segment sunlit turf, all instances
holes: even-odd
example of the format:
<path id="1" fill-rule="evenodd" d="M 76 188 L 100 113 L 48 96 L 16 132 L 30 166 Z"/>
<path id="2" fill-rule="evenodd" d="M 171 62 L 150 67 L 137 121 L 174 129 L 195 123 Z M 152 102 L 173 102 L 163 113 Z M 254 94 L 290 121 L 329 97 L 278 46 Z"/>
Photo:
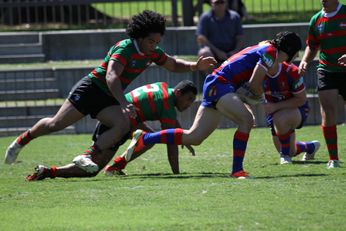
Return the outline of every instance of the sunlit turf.
<path id="1" fill-rule="evenodd" d="M 172 9 L 172 0 L 151 0 L 147 1 L 126 1 L 110 3 L 97 3 L 92 5 L 100 11 L 105 13 L 109 16 L 121 18 L 125 15 L 132 15 L 141 12 L 145 9 L 152 9 L 165 15 L 171 15 Z M 287 13 L 292 12 L 299 13 L 297 12 L 313 11 L 317 11 L 321 8 L 320 3 L 312 0 L 306 0 L 302 1 L 294 0 L 243 0 L 249 13 L 278 13 L 283 12 Z M 178 15 L 182 15 L 182 1 L 177 1 L 177 5 Z M 203 10 L 204 12 L 210 9 L 210 6 L 207 4 L 203 4 Z M 193 1 L 194 5 L 196 5 L 198 0 Z"/>
<path id="2" fill-rule="evenodd" d="M 281 166 L 277 163 L 279 158 L 271 142 L 269 129 L 254 129 L 251 134 L 244 166 L 254 178 L 247 180 L 232 179 L 228 176 L 232 163 L 231 152 L 234 129 L 217 130 L 201 145 L 195 148 L 197 155 L 192 157 L 185 148 L 180 151 L 180 163 L 181 175 L 172 175 L 168 163 L 165 145 L 158 145 L 137 160 L 128 165 L 126 177 L 107 177 L 100 173 L 96 178 L 48 179 L 38 182 L 25 182 L 23 177 L 33 171 L 34 166 L 38 164 L 51 165 L 61 165 L 69 163 L 75 155 L 82 152 L 90 143 L 90 135 L 60 135 L 46 136 L 34 141 L 23 150 L 18 159 L 19 163 L 10 166 L 0 163 L 0 230 L 220 230 L 345 230 L 346 182 L 344 163 L 340 169 L 326 170 L 326 163 L 328 159 L 324 141 L 316 156 L 316 160 L 303 163 L 296 158 L 294 164 L 289 166 Z M 297 131 L 297 139 L 304 141 L 317 139 L 322 141 L 322 134 L 319 126 L 310 126 Z M 344 138 L 346 134 L 344 126 L 338 126 L 341 161 L 345 159 L 346 143 Z M 15 137 L 0 138 L 0 150 L 3 154 L 7 146 Z M 125 144 L 118 154 L 125 149 Z"/>

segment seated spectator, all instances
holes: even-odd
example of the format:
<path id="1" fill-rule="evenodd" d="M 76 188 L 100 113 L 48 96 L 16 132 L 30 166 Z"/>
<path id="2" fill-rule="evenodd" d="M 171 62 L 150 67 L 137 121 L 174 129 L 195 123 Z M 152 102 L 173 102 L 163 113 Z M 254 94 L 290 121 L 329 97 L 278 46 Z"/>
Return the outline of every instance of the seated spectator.
<path id="1" fill-rule="evenodd" d="M 236 11 L 239 15 L 240 15 L 241 19 L 247 20 L 251 20 L 254 18 L 250 15 L 248 15 L 245 4 L 241 1 L 243 0 L 228 0 L 229 9 Z"/>
<path id="2" fill-rule="evenodd" d="M 243 0 L 227 0 L 229 9 L 236 11 L 239 15 L 241 19 L 248 20 L 252 20 L 253 18 L 252 16 L 247 13 L 247 10 L 245 4 L 241 1 Z M 202 4 L 205 3 L 209 5 L 210 5 L 210 0 L 203 0 L 202 3 Z M 198 6 L 197 4 L 195 7 L 195 11 L 197 10 Z"/>
<path id="3" fill-rule="evenodd" d="M 229 57 L 238 52 L 242 47 L 243 30 L 240 17 L 238 13 L 234 11 L 228 9 L 226 0 L 210 0 L 211 10 L 202 14 L 199 20 L 196 34 L 197 36 L 197 42 L 200 47 L 198 52 L 198 56 L 205 56 L 203 57 L 211 56 L 215 57 L 218 62 L 223 62 Z"/>

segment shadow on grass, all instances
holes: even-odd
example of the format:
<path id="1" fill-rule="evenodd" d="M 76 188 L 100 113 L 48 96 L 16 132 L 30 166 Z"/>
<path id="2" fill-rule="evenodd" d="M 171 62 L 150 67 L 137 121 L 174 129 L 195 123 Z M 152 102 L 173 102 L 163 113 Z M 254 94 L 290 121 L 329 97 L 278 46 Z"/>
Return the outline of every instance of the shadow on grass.
<path id="1" fill-rule="evenodd" d="M 225 178 L 234 179 L 229 176 L 229 173 L 211 172 L 203 172 L 199 173 L 182 173 L 178 175 L 175 175 L 171 173 L 158 173 L 136 174 L 131 174 L 122 176 L 102 177 L 85 177 L 77 178 L 79 177 L 71 178 L 57 178 L 60 179 L 64 179 L 70 182 L 86 182 L 90 181 L 94 182 L 101 181 L 103 182 L 108 181 L 114 181 L 115 179 L 120 180 L 127 180 L 150 179 L 188 179 L 219 178 Z M 296 173 L 298 174 L 281 175 L 263 176 L 259 176 L 251 175 L 250 179 L 269 179 L 282 178 L 303 177 L 317 177 L 328 176 L 328 174 L 324 174 L 320 173 L 321 174 L 303 173 Z M 298 164 L 310 163 L 313 164 L 325 164 L 325 162 L 321 161 L 307 162 L 297 161 Z M 98 176 L 102 176 L 101 172 Z M 346 175 L 346 173 L 343 174 Z"/>
<path id="2" fill-rule="evenodd" d="M 311 164 L 316 165 L 325 164 L 326 166 L 327 162 L 325 161 L 297 161 L 293 160 L 292 163 L 295 164 L 302 165 L 307 164 Z"/>
<path id="3" fill-rule="evenodd" d="M 206 178 L 230 178 L 228 173 L 220 173 L 208 172 L 204 173 L 182 173 L 178 175 L 175 175 L 171 173 L 159 173 L 137 174 L 133 174 L 121 176 L 103 177 L 82 177 L 60 178 L 56 178 L 67 182 L 68 181 L 72 183 L 88 182 L 89 181 L 96 182 L 101 181 L 99 182 L 109 181 L 113 181 L 116 179 L 132 180 L 156 178 L 157 179 L 177 179 Z M 49 182 L 51 180 L 47 178 Z M 101 173 L 98 175 L 102 175 Z"/>
<path id="4" fill-rule="evenodd" d="M 313 174 L 297 173 L 299 174 L 284 175 L 268 176 L 253 177 L 255 178 L 253 179 L 268 179 L 283 178 L 300 177 L 316 177 L 327 176 L 327 174 Z"/>
<path id="5" fill-rule="evenodd" d="M 89 181 L 111 181 L 115 179 L 131 180 L 146 179 L 178 179 L 176 180 L 183 179 L 192 179 L 215 178 L 224 178 L 235 179 L 230 177 L 228 173 L 227 173 L 226 173 L 204 172 L 206 173 L 184 173 L 177 175 L 176 175 L 169 173 L 160 173 L 138 174 L 134 174 L 123 176 L 118 176 L 103 178 L 90 178 Z M 327 174 L 326 174 L 297 173 L 299 174 L 282 175 L 268 176 L 262 176 L 256 177 L 257 176 L 252 176 L 248 179 L 271 179 L 280 178 L 303 177 L 318 177 L 327 176 Z M 76 178 L 74 178 L 76 183 L 80 181 Z"/>
<path id="6" fill-rule="evenodd" d="M 312 160 L 308 161 L 292 160 L 292 163 L 298 165 L 326 165 L 327 163 L 327 161 L 316 161 Z M 277 163 L 269 164 L 270 165 L 280 165 L 280 163 L 276 162 Z"/>
<path id="7" fill-rule="evenodd" d="M 126 176 L 122 176 L 125 177 L 127 179 L 134 178 L 138 179 L 139 178 L 151 178 L 170 179 L 181 179 L 200 178 L 229 178 L 229 174 L 227 173 L 204 172 L 203 172 L 201 173 L 182 173 L 178 175 L 176 175 L 169 173 L 159 173 L 139 174 L 133 174 Z"/>

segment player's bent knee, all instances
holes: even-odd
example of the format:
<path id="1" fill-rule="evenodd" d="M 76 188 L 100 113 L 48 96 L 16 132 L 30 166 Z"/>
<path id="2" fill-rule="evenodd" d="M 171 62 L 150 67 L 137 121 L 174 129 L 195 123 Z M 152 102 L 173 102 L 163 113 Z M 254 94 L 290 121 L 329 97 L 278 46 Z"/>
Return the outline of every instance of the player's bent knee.
<path id="1" fill-rule="evenodd" d="M 204 138 L 200 137 L 196 137 L 192 139 L 191 139 L 189 143 L 191 145 L 197 145 L 195 146 L 201 145 L 204 140 Z"/>
<path id="2" fill-rule="evenodd" d="M 241 123 L 237 125 L 239 125 L 241 127 L 245 128 L 250 131 L 253 127 L 255 123 L 254 119 L 252 115 L 249 115 L 242 117 Z"/>

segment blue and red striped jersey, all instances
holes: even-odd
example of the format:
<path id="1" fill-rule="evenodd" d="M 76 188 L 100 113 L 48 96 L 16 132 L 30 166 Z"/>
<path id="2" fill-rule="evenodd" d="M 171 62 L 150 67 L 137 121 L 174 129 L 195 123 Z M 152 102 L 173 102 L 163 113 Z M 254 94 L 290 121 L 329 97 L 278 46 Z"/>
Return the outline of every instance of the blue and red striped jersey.
<path id="1" fill-rule="evenodd" d="M 305 88 L 303 77 L 298 74 L 298 67 L 293 64 L 289 64 L 285 63 L 279 64 L 279 69 L 276 75 L 273 76 L 267 75 L 263 83 L 265 98 L 268 102 L 275 103 L 286 100 L 303 91 Z"/>
<path id="2" fill-rule="evenodd" d="M 222 81 L 230 82 L 237 88 L 245 82 L 249 80 L 256 65 L 258 64 L 262 66 L 267 70 L 274 65 L 276 59 L 278 55 L 278 50 L 272 44 L 268 43 L 263 43 L 246 48 L 232 56 L 221 65 L 221 66 L 214 70 L 213 75 L 217 76 Z"/>

